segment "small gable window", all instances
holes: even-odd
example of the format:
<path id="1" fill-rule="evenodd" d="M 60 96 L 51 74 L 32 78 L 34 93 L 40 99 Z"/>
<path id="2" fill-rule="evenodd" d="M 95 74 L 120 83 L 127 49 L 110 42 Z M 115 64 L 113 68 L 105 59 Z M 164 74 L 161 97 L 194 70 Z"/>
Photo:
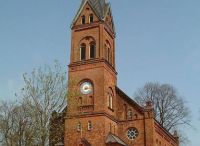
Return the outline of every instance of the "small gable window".
<path id="1" fill-rule="evenodd" d="M 96 56 L 95 57 L 96 51 L 95 50 L 96 46 L 95 48 L 95 43 L 93 42 L 91 43 L 90 44 L 90 59 L 94 59 Z"/>
<path id="2" fill-rule="evenodd" d="M 81 124 L 82 123 L 78 122 L 77 127 L 77 131 L 80 132 L 82 127 L 81 128 Z"/>
<path id="3" fill-rule="evenodd" d="M 128 119 L 132 119 L 132 111 L 133 110 L 129 109 L 127 115 Z"/>
<path id="4" fill-rule="evenodd" d="M 90 14 L 89 19 L 89 21 L 91 24 L 94 20 L 93 14 Z"/>
<path id="5" fill-rule="evenodd" d="M 81 17 L 81 24 L 85 24 L 86 19 L 84 15 Z"/>
<path id="6" fill-rule="evenodd" d="M 92 122 L 90 121 L 88 121 L 88 131 L 91 131 L 92 129 Z"/>
<path id="7" fill-rule="evenodd" d="M 80 58 L 81 60 L 85 60 L 86 58 L 86 46 L 83 42 L 83 44 L 81 44 L 80 51 Z"/>
<path id="8" fill-rule="evenodd" d="M 127 106 L 128 105 L 124 104 L 124 119 L 127 119 Z"/>

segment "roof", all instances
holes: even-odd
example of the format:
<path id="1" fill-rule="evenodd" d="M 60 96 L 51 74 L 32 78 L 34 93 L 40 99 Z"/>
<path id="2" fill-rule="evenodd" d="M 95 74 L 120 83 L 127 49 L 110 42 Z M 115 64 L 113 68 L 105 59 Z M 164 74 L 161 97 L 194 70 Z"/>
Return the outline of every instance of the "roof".
<path id="1" fill-rule="evenodd" d="M 111 9 L 110 3 L 109 3 L 105 0 L 82 0 L 82 2 L 78 11 L 71 25 L 72 28 L 74 24 L 77 20 L 77 19 L 82 11 L 83 8 L 87 2 L 88 2 L 91 7 L 97 16 L 100 20 L 105 20 L 106 14 L 108 13 L 109 9 Z"/>
<path id="2" fill-rule="evenodd" d="M 117 143 L 123 146 L 127 146 L 128 145 L 124 143 L 120 138 L 115 135 L 111 133 L 110 132 L 106 140 L 106 144 Z"/>
<path id="3" fill-rule="evenodd" d="M 99 18 L 103 19 L 105 16 L 106 12 L 109 7 L 109 3 L 108 3 L 104 0 L 88 0 L 88 1 L 91 5 L 94 10 L 98 16 Z"/>
<path id="4" fill-rule="evenodd" d="M 142 114 L 144 112 L 144 108 L 142 107 L 127 95 L 118 87 L 116 85 L 116 92 L 119 96 L 120 94 L 122 98 L 123 97 L 126 101 L 129 101 L 127 102 L 131 104 L 135 106 L 133 107 L 136 107 Z"/>
<path id="5" fill-rule="evenodd" d="M 84 138 L 81 139 L 82 144 L 84 144 L 84 146 L 91 146 L 91 144 Z"/>

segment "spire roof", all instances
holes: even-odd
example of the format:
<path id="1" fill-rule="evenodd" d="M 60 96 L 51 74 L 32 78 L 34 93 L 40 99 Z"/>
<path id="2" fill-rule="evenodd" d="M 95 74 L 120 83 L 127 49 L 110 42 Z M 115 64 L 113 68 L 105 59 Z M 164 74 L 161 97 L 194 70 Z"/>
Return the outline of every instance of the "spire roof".
<path id="1" fill-rule="evenodd" d="M 104 20 L 108 11 L 110 7 L 110 4 L 106 1 L 108 0 L 82 0 L 82 2 L 78 11 L 72 23 L 71 27 L 72 27 L 74 23 L 75 23 L 81 12 L 85 4 L 88 2 L 97 16 L 97 18 L 98 16 L 100 20 Z"/>
<path id="2" fill-rule="evenodd" d="M 94 10 L 94 12 L 95 10 L 97 14 L 102 20 L 105 16 L 105 14 L 107 10 L 109 7 L 109 3 L 108 3 L 104 0 L 88 0 L 89 2 L 92 6 Z"/>

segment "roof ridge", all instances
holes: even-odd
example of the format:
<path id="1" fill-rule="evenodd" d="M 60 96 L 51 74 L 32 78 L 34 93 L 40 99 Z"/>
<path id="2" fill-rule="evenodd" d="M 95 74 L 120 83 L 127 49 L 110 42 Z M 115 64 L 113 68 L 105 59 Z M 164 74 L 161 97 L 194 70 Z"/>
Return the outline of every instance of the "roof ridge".
<path id="1" fill-rule="evenodd" d="M 127 144 L 117 136 L 113 134 L 110 132 L 107 137 L 106 143 L 117 143 L 124 146 L 127 146 Z"/>

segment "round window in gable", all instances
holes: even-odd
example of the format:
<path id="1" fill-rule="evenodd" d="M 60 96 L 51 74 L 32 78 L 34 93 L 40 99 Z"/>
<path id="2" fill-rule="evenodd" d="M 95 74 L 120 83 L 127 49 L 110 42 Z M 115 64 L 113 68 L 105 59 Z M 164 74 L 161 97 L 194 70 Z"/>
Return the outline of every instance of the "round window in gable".
<path id="1" fill-rule="evenodd" d="M 127 132 L 127 136 L 130 140 L 134 140 L 139 134 L 138 130 L 135 128 L 131 128 L 130 129 L 129 128 Z"/>

